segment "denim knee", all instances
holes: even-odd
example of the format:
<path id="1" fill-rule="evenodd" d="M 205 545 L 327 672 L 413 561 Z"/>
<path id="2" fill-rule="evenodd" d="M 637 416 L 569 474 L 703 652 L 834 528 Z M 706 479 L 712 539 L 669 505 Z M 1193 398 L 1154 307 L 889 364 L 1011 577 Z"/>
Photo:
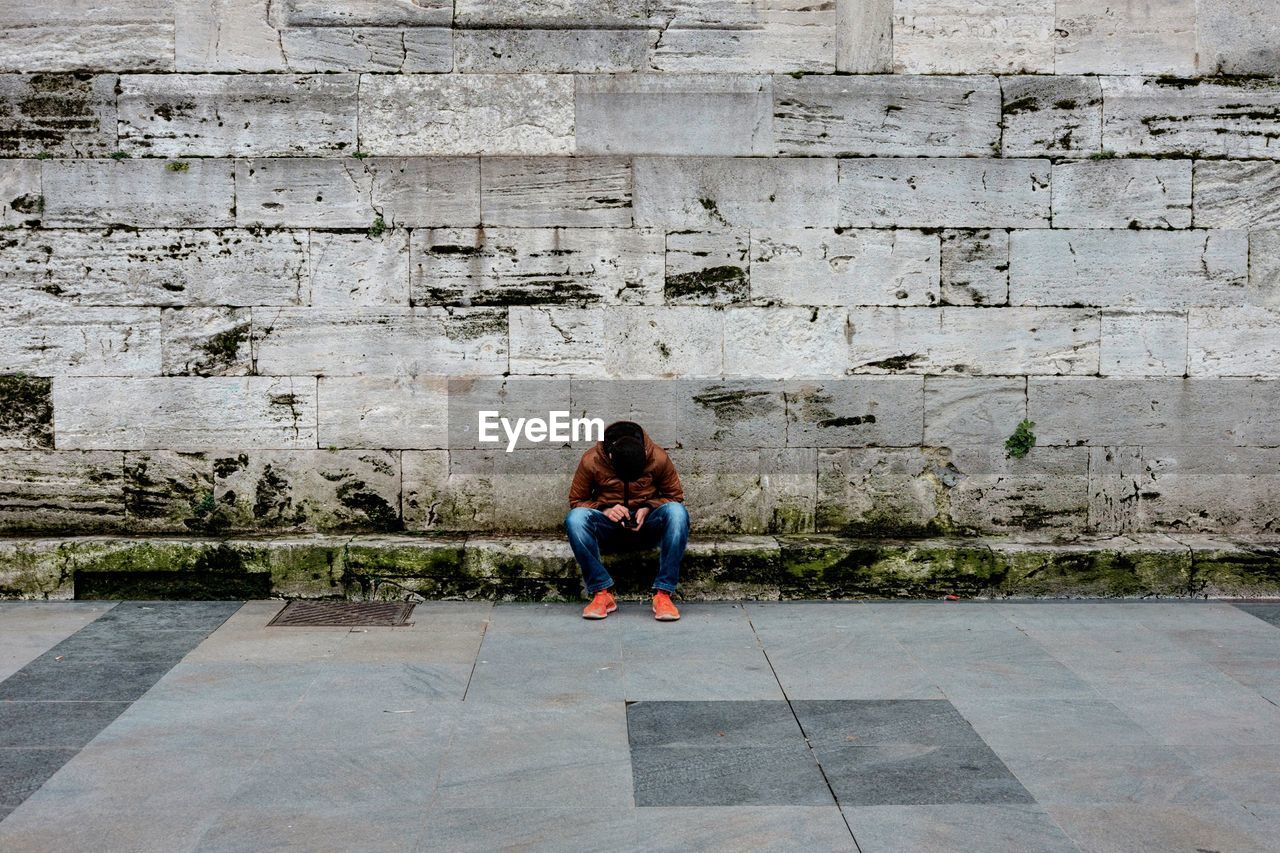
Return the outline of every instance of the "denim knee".
<path id="1" fill-rule="evenodd" d="M 593 511 L 587 508 L 577 507 L 569 510 L 565 518 L 564 523 L 565 528 L 570 536 L 579 535 L 585 533 L 589 528 L 591 521 Z"/>
<path id="2" fill-rule="evenodd" d="M 664 514 L 666 522 L 670 527 L 687 529 L 689 526 L 689 516 L 687 510 L 683 504 L 678 502 L 672 501 L 658 508 Z"/>

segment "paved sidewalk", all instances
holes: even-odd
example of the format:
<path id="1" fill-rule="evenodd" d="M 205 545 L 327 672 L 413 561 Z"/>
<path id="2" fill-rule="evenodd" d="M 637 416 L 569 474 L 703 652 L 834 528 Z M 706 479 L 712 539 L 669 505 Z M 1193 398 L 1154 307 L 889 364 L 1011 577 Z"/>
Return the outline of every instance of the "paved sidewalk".
<path id="1" fill-rule="evenodd" d="M 1280 604 L 1233 605 L 1225 602 L 822 602 L 685 604 L 679 624 L 655 624 L 644 605 L 628 603 L 602 623 L 583 622 L 576 606 L 433 602 L 417 605 L 412 628 L 266 628 L 283 603 L 0 603 L 0 851 L 784 850 L 1272 851 L 1280 834 Z"/>

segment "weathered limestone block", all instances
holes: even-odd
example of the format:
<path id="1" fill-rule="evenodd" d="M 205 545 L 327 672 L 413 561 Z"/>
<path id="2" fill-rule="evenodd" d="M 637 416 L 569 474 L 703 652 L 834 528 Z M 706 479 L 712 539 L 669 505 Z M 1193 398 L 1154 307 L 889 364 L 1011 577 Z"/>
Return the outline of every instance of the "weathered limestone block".
<path id="1" fill-rule="evenodd" d="M 914 372 L 950 374 L 1095 374 L 1099 364 L 1099 316 L 1097 311 L 1065 308 L 1010 308 L 997 311 L 982 308 L 950 307 L 946 308 L 870 308 L 850 310 L 846 354 L 848 373 Z"/>
<path id="2" fill-rule="evenodd" d="M 0 453 L 0 530 L 7 533 L 46 530 L 90 532 L 118 529 L 124 526 L 125 509 L 122 482 L 122 455 L 117 452 L 90 452 L 6 450 Z"/>
<path id="3" fill-rule="evenodd" d="M 1248 303 L 1271 308 L 1280 308 L 1280 230 L 1250 232 L 1249 237 L 1250 267 L 1248 293 Z"/>
<path id="4" fill-rule="evenodd" d="M 1251 376 L 1280 377 L 1280 311 L 1258 306 L 1239 306 L 1219 308 L 1193 308 L 1189 315 L 1188 342 L 1188 371 L 1191 376 Z"/>
<path id="5" fill-rule="evenodd" d="M 814 4 L 801 0 L 731 0 L 727 2 L 707 3 L 696 0 L 660 0 L 650 7 L 650 20 L 662 30 L 651 52 L 650 63 L 654 69 L 665 72 L 789 73 L 799 72 L 830 73 L 835 70 L 837 13 L 834 3 Z"/>
<path id="6" fill-rule="evenodd" d="M 608 377 L 602 353 L 605 342 L 604 315 L 602 311 L 554 307 L 531 307 L 513 306 L 510 310 L 510 371 L 512 375 L 563 375 L 594 377 Z"/>
<path id="7" fill-rule="evenodd" d="M 0 375 L 0 450 L 53 448 L 53 415 L 51 393 L 51 380 L 46 377 L 36 377 L 18 373 Z"/>
<path id="8" fill-rule="evenodd" d="M 836 70 L 843 73 L 856 74 L 887 72 L 892 70 L 892 38 L 893 0 L 836 0 L 837 27 L 836 36 Z"/>
<path id="9" fill-rule="evenodd" d="M 660 232 L 626 229 L 532 229 L 490 228 L 486 229 L 418 229 L 413 232 L 412 301 L 415 306 L 488 306 L 545 304 L 584 305 L 602 303 L 658 304 L 661 300 L 663 236 Z"/>
<path id="10" fill-rule="evenodd" d="M 760 229 L 752 232 L 750 275 L 752 300 L 771 304 L 844 306 L 861 305 L 932 305 L 939 300 L 939 244 L 937 235 L 905 230 Z"/>
<path id="11" fill-rule="evenodd" d="M 1055 1 L 1048 0 L 895 0 L 892 36 L 894 71 L 900 73 L 927 74 L 995 72 L 1052 74 L 1054 70 Z"/>
<path id="12" fill-rule="evenodd" d="M 1239 446 L 1280 444 L 1280 383 L 1239 379 L 1158 379 L 1030 378 L 1028 386 L 1028 417 L 1035 422 L 1038 445 L 1066 445 Z"/>
<path id="13" fill-rule="evenodd" d="M 915 536 L 945 530 L 945 521 L 939 519 L 937 496 L 940 485 L 937 472 L 944 469 L 946 461 L 935 461 L 934 455 L 919 448 L 819 449 L 817 461 L 816 529 L 862 536 Z"/>
<path id="14" fill-rule="evenodd" d="M 248 375 L 252 368 L 250 347 L 251 317 L 249 308 L 223 308 L 193 307 L 178 309 L 163 309 L 161 327 L 162 349 L 162 371 L 164 375 L 224 376 Z"/>
<path id="15" fill-rule="evenodd" d="M 472 530 L 522 532 L 560 530 L 567 509 L 567 485 L 582 450 L 573 448 L 519 449 L 511 453 L 489 450 L 407 451 L 403 454 L 405 523 L 409 529 Z"/>
<path id="16" fill-rule="evenodd" d="M 567 378 L 545 379 L 508 377 L 493 379 L 452 378 L 448 382 L 448 448 L 452 450 L 467 449 L 494 451 L 508 447 L 507 438 L 500 428 L 496 429 L 500 443 L 482 441 L 479 428 L 479 412 L 492 409 L 518 417 L 546 417 L 546 412 L 570 410 L 570 382 Z M 547 449 L 546 443 L 527 440 L 523 433 L 513 446 L 519 449 Z M 598 439 L 598 435 L 593 441 L 583 437 L 580 452 Z"/>
<path id="17" fill-rule="evenodd" d="M 1197 26 L 1198 70 L 1204 74 L 1255 75 L 1280 75 L 1280 19 L 1276 17 L 1274 5 L 1266 0 L 1197 0 Z"/>
<path id="18" fill-rule="evenodd" d="M 1009 271 L 1009 231 L 1001 229 L 986 230 L 946 230 L 941 233 L 940 289 L 942 303 L 946 305 L 994 306 L 1008 305 Z"/>
<path id="19" fill-rule="evenodd" d="M 251 451 L 213 455 L 214 495 L 218 525 L 232 529 L 277 530 L 396 530 L 402 526 L 399 507 L 401 483 L 398 452 L 382 450 L 293 450 L 289 451 Z"/>
<path id="20" fill-rule="evenodd" d="M 36 223 L 40 220 L 44 205 L 41 187 L 41 164 L 39 160 L 20 159 L 0 160 L 0 228 L 7 228 Z"/>
<path id="21" fill-rule="evenodd" d="M 520 227 L 626 227 L 632 224 L 632 164 L 628 159 L 616 157 L 576 157 L 560 159 L 536 158 L 486 158 L 481 161 L 481 212 L 483 224 Z M 464 223 L 450 223 L 458 227 Z"/>
<path id="22" fill-rule="evenodd" d="M 745 229 L 709 232 L 691 231 L 672 232 L 666 235 L 664 296 L 667 304 L 702 304 L 721 305 L 748 301 L 751 295 L 750 266 L 750 233 Z"/>
<path id="23" fill-rule="evenodd" d="M 49 0 L 41 3 L 7 3 L 0 11 L 0 70 L 28 71 L 121 70 L 169 70 L 173 69 L 174 37 L 173 0 L 140 0 L 131 3 L 111 2 L 88 4 L 75 0 Z"/>
<path id="24" fill-rule="evenodd" d="M 57 413 L 55 436 L 59 449 L 161 449 L 195 451 L 228 447 L 303 448 L 316 447 L 315 378 L 248 377 L 87 378 L 55 377 L 53 389 L 54 408 Z"/>
<path id="25" fill-rule="evenodd" d="M 575 136 L 579 153 L 673 155 L 760 155 L 774 152 L 772 81 L 764 76 L 695 74 L 669 76 L 654 73 L 575 77 Z"/>
<path id="26" fill-rule="evenodd" d="M 638 72 L 645 70 L 649 46 L 656 37 L 646 30 L 572 29 L 480 29 L 454 31 L 453 42 L 456 71 L 466 73 L 582 73 Z"/>
<path id="27" fill-rule="evenodd" d="M 284 55 L 281 35 L 273 24 L 272 0 L 172 0 L 176 31 L 175 62 L 177 71 L 238 71 L 255 72 L 289 70 Z"/>
<path id="28" fill-rule="evenodd" d="M 1280 83 L 1269 79 L 1188 80 L 1177 78 L 1102 77 L 1105 112 L 1102 132 L 1104 147 L 1122 154 L 1176 154 L 1203 156 L 1280 159 Z"/>
<path id="29" fill-rule="evenodd" d="M 452 495 L 446 493 L 449 474 L 449 450 L 406 450 L 401 453 L 401 471 L 402 481 L 401 514 L 405 529 L 411 531 L 431 530 L 441 525 L 445 515 L 454 505 L 449 499 Z"/>
<path id="30" fill-rule="evenodd" d="M 844 375 L 848 359 L 848 339 L 847 312 L 841 308 L 769 308 L 743 307 L 724 310 L 724 371 L 727 376 L 785 378 L 831 377 Z"/>
<path id="31" fill-rule="evenodd" d="M 263 375 L 321 375 L 332 376 L 454 374 L 494 375 L 504 373 L 507 363 L 507 312 L 493 309 L 389 308 L 281 308 L 254 311 L 253 341 L 256 372 Z"/>
<path id="32" fill-rule="evenodd" d="M 443 76 L 363 76 L 360 85 L 360 149 L 375 154 L 414 155 L 422 154 L 563 155 L 574 152 L 573 80 L 570 75 L 504 74 L 466 74 Z"/>
<path id="33" fill-rule="evenodd" d="M 1192 179 L 1192 160 L 1152 160 L 1122 159 L 1091 162 L 1057 163 L 1052 168 L 1052 213 L 1054 228 L 1186 228 L 1191 226 Z"/>
<path id="34" fill-rule="evenodd" d="M 1214 228 L 1280 228 L 1280 163 L 1261 161 L 1197 161 L 1194 170 L 1194 220 L 1197 227 Z"/>
<path id="35" fill-rule="evenodd" d="M 1233 305 L 1241 303 L 1247 279 L 1248 241 L 1244 231 L 1170 231 L 1056 230 L 1013 231 L 1010 246 L 1010 302 L 1014 305 L 1059 305 L 1180 309 L 1195 305 Z"/>
<path id="36" fill-rule="evenodd" d="M 1204 447 L 1201 452 L 1190 452 L 1184 447 L 1154 446 L 1091 447 L 1091 517 L 1099 528 L 1124 532 L 1135 530 L 1166 530 L 1172 532 L 1251 532 L 1274 529 L 1280 516 L 1280 453 L 1276 448 L 1228 447 Z"/>
<path id="37" fill-rule="evenodd" d="M 454 9 L 449 0 L 285 0 L 282 21 L 291 27 L 327 28 L 357 26 L 380 27 L 449 27 L 452 21 Z"/>
<path id="38" fill-rule="evenodd" d="M 1186 534 L 1176 531 L 1169 536 L 1190 549 L 1192 564 L 1191 576 L 1194 593 L 1211 597 L 1271 597 L 1280 570 L 1280 549 L 1272 535 L 1251 533 L 1231 535 L 1213 534 Z"/>
<path id="39" fill-rule="evenodd" d="M 121 149 L 132 153 L 165 156 L 260 156 L 333 153 L 356 148 L 356 75 L 345 74 L 308 76 L 240 74 L 236 75 L 128 75 L 120 77 L 119 126 Z"/>
<path id="40" fill-rule="evenodd" d="M 155 375 L 161 373 L 160 308 L 46 307 L 0 307 L 0 362 L 6 371 L 19 371 L 38 375 L 117 376 Z"/>
<path id="41" fill-rule="evenodd" d="M 448 404 L 447 383 L 442 377 L 327 377 L 319 379 L 318 417 L 319 421 L 319 445 L 323 447 L 357 448 L 446 448 Z"/>
<path id="42" fill-rule="evenodd" d="M 0 236 L 0 300 L 11 302 L 117 306 L 137 305 L 190 306 L 298 305 L 306 301 L 307 236 L 298 232 L 254 232 L 243 230 L 133 229 L 79 230 L 45 229 Z"/>
<path id="43" fill-rule="evenodd" d="M 457 0 L 454 4 L 454 25 L 460 28 L 476 29 L 493 28 L 564 29 L 583 27 L 605 30 L 614 29 L 643 28 L 647 26 L 647 3 L 643 0 L 543 0 L 513 3 L 496 0 Z"/>
<path id="44" fill-rule="evenodd" d="M 689 306 L 650 307 L 612 306 L 605 308 L 511 307 L 511 374 L 516 375 L 561 375 L 592 377 L 645 378 L 717 377 L 723 374 L 720 341 L 723 336 L 723 316 L 717 309 Z"/>
<path id="45" fill-rule="evenodd" d="M 691 157 L 675 158 L 637 157 L 635 161 L 635 220 L 637 225 L 661 226 L 672 230 L 770 226 L 781 227 L 832 226 L 836 224 L 837 163 L 830 159 L 784 159 Z"/>
<path id="46" fill-rule="evenodd" d="M 972 445 L 1000 447 L 1026 415 L 1026 379 L 1013 377 L 946 377 L 928 376 L 923 378 L 924 388 L 923 403 L 924 445 L 954 447 Z"/>
<path id="47" fill-rule="evenodd" d="M 101 156 L 117 149 L 117 114 L 115 88 L 118 79 L 113 75 L 47 74 L 0 74 L 0 155 Z"/>
<path id="48" fill-rule="evenodd" d="M 1065 540 L 1046 541 L 1038 535 L 1032 542 L 1026 537 L 992 539 L 989 544 L 995 563 L 1002 568 L 1004 589 L 1016 595 L 1064 597 L 1110 597 L 1187 596 L 1190 592 L 1192 554 L 1186 546 L 1163 534 L 1137 534 L 1128 536 L 1108 536 L 1101 538 L 1073 536 Z"/>
<path id="49" fill-rule="evenodd" d="M 1102 152 L 1102 124 L 1103 104 L 1102 89 L 1098 77 L 1048 76 L 1016 76 L 1000 78 L 1003 96 L 1003 119 L 1002 154 L 1007 157 L 1048 156 L 1070 158 L 1088 157 Z"/>
<path id="50" fill-rule="evenodd" d="M 233 225 L 236 205 L 231 162 L 224 160 L 167 161 L 155 159 L 131 160 L 54 160 L 43 163 L 44 224 L 51 227 L 122 224 L 140 227 L 216 227 Z"/>
<path id="51" fill-rule="evenodd" d="M 989 156 L 1000 147 L 1001 89 L 995 77 L 901 76 L 887 75 L 776 77 L 773 84 L 774 122 L 778 152 L 791 155 L 834 156 L 938 157 Z"/>
<path id="52" fill-rule="evenodd" d="M 1088 525 L 1089 491 L 1089 448 L 1037 447 L 1021 458 L 1009 457 L 1002 446 L 959 446 L 951 452 L 950 463 L 955 484 L 949 485 L 943 478 L 944 498 L 950 518 L 957 529 L 967 533 L 1038 531 L 1071 534 L 1083 532 Z"/>
<path id="53" fill-rule="evenodd" d="M 672 452 L 672 458 L 680 474 L 693 524 L 702 532 L 785 533 L 809 532 L 814 529 L 816 493 L 816 450 L 808 447 L 758 450 L 684 450 Z"/>
<path id="54" fill-rule="evenodd" d="M 1141 311 L 1104 311 L 1101 322 L 1100 372 L 1103 376 L 1184 376 L 1187 372 L 1187 340 L 1188 322 L 1186 312 Z"/>
<path id="55" fill-rule="evenodd" d="M 669 450 L 681 449 L 778 448 L 787 446 L 787 407 L 782 384 L 776 381 L 758 380 L 609 380 L 575 379 L 570 382 L 570 410 L 577 416 L 600 417 L 606 424 L 618 420 L 632 420 L 642 425 L 652 440 Z"/>
<path id="56" fill-rule="evenodd" d="M 444 73 L 453 69 L 453 30 L 446 28 L 321 27 L 304 27 L 280 30 L 279 37 L 285 65 L 290 71 L 307 72 L 336 72 L 349 71 L 395 73 Z"/>
<path id="57" fill-rule="evenodd" d="M 839 161 L 839 225 L 847 227 L 1048 227 L 1050 210 L 1050 168 L 1047 160 L 913 159 L 855 159 Z"/>
<path id="58" fill-rule="evenodd" d="M 792 381 L 785 384 L 787 419 L 786 441 L 789 446 L 829 447 L 896 446 L 914 446 L 920 443 L 923 416 L 922 377 L 857 377 L 825 380 Z"/>
<path id="59" fill-rule="evenodd" d="M 480 223 L 480 168 L 476 158 L 372 158 L 361 160 L 306 158 L 263 159 L 236 161 L 236 219 L 243 225 L 372 229 L 379 218 L 385 226 L 417 227 L 472 226 Z"/>
<path id="60" fill-rule="evenodd" d="M 1060 74 L 1147 74 L 1190 75 L 1195 73 L 1196 49 L 1197 0 L 1138 0 L 1134 2 L 1117 3 L 1112 0 L 1056 0 L 1058 39 L 1055 43 L 1055 73 Z"/>
<path id="61" fill-rule="evenodd" d="M 310 236 L 308 274 L 310 305 L 320 307 L 409 306 L 409 273 L 410 261 L 409 232 L 396 229 L 381 235 L 312 232 Z"/>
<path id="62" fill-rule="evenodd" d="M 129 532 L 189 532 L 206 530 L 211 527 L 215 508 L 213 462 L 206 453 L 184 453 L 162 450 L 123 453 L 123 486 L 124 506 Z"/>

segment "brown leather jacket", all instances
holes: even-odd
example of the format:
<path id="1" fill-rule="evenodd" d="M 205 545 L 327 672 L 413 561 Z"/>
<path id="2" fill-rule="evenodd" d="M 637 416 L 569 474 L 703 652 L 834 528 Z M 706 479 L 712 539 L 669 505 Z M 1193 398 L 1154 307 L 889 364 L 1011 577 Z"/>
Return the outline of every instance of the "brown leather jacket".
<path id="1" fill-rule="evenodd" d="M 647 506 L 651 508 L 673 501 L 684 502 L 684 492 L 678 473 L 665 450 L 654 443 L 646 433 L 644 443 L 647 459 L 644 470 L 640 477 L 625 484 L 625 502 L 624 496 L 624 484 L 616 475 L 603 447 L 603 442 L 598 442 L 584 453 L 575 472 L 569 492 L 569 503 L 572 508 L 603 509 L 626 502 L 629 510 Z"/>

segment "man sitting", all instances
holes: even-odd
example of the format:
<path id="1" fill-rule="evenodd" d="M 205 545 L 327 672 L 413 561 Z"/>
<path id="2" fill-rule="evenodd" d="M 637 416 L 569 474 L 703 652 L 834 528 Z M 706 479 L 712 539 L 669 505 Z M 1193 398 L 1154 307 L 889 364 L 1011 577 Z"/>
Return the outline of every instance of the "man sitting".
<path id="1" fill-rule="evenodd" d="M 670 596 L 675 591 L 690 526 L 681 481 L 667 453 L 652 441 L 637 423 L 622 420 L 606 427 L 603 439 L 584 453 L 575 472 L 569 492 L 570 509 L 565 524 L 571 547 L 581 570 L 591 602 L 582 610 L 585 619 L 603 619 L 618 606 L 610 590 L 615 583 L 601 561 L 601 551 L 629 547 L 659 548 L 659 569 L 653 584 L 652 610 L 659 621 L 676 621 L 680 615 Z"/>

